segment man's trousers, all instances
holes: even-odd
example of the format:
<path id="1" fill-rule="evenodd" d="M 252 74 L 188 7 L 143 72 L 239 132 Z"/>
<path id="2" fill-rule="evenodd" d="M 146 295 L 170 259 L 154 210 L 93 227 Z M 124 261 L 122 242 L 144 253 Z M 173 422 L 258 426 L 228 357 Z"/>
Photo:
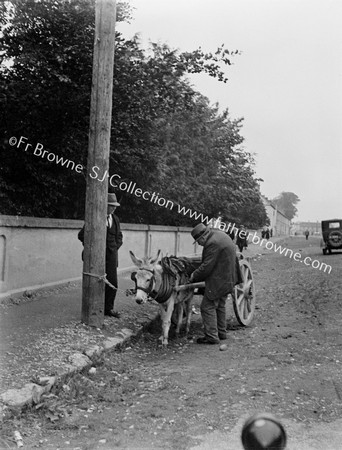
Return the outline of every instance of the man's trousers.
<path id="1" fill-rule="evenodd" d="M 206 337 L 210 340 L 217 340 L 221 337 L 222 339 L 226 334 L 226 303 L 227 295 L 213 300 L 209 300 L 204 293 L 201 305 L 201 313 L 203 321 L 204 331 Z"/>
<path id="2" fill-rule="evenodd" d="M 106 269 L 107 279 L 111 284 L 117 288 L 118 286 L 117 272 L 118 258 L 117 252 L 111 252 L 111 254 L 106 256 Z M 112 288 L 106 284 L 105 287 L 105 314 L 109 312 L 114 309 L 114 303 L 116 295 L 117 290 Z"/>

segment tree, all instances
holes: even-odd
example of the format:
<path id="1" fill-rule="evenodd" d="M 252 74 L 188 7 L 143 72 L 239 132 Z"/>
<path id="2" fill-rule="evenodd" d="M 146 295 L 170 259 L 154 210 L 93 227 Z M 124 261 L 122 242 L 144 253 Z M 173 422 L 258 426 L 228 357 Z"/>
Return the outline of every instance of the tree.
<path id="1" fill-rule="evenodd" d="M 300 201 L 299 197 L 295 194 L 291 192 L 281 192 L 277 197 L 270 201 L 277 206 L 280 211 L 284 214 L 287 219 L 291 220 L 294 218 L 298 211 L 295 205 Z"/>
<path id="2" fill-rule="evenodd" d="M 261 203 L 251 155 L 242 148 L 243 139 L 241 135 L 242 119 L 232 120 L 227 111 L 219 113 L 217 105 L 211 106 L 204 96 L 195 91 L 186 77 L 187 73 L 204 72 L 222 82 L 228 81 L 219 63 L 229 65 L 238 51 L 231 52 L 222 46 L 212 53 L 205 53 L 200 49 L 190 52 L 180 52 L 165 45 L 152 43 L 149 51 L 142 50 L 137 37 L 127 41 L 116 32 L 113 97 L 112 134 L 110 158 L 110 172 L 121 175 L 121 181 L 136 182 L 142 189 L 157 192 L 165 198 L 213 217 L 220 214 L 237 222 L 243 210 Z M 1 149 L 0 196 L 2 213 L 52 217 L 83 218 L 85 176 L 92 168 L 85 169 L 81 174 L 9 145 L 8 140 L 11 136 L 26 136 L 31 144 L 39 142 L 50 152 L 66 159 L 85 165 L 87 149 L 94 22 L 94 0 L 10 0 L 5 19 L 1 24 L 0 43 L 4 51 L 0 56 L 1 61 L 11 61 L 12 65 L 0 71 L 0 78 L 6 97 L 0 100 L 4 120 L 0 122 L 0 132 L 5 138 Z M 122 221 L 141 223 L 160 223 L 172 225 L 191 225 L 193 220 L 132 195 L 116 190 L 123 206 L 120 212 Z M 130 10 L 126 3 L 118 3 L 118 21 L 130 19 Z"/>
<path id="3" fill-rule="evenodd" d="M 1 191 L 1 210 L 9 214 L 15 214 L 57 217 L 76 217 L 83 214 L 85 184 L 83 176 L 40 158 L 34 158 L 31 154 L 9 146 L 8 139 L 12 136 L 25 136 L 33 146 L 39 141 L 50 152 L 85 165 L 88 133 L 94 26 L 94 0 L 75 0 L 71 2 L 63 0 L 13 0 L 7 2 L 7 20 L 2 25 L 0 43 L 3 50 L 1 57 L 2 61 L 12 63 L 1 71 L 0 78 L 7 100 L 1 115 L 6 119 L 0 123 L 0 132 L 4 137 L 1 153 L 2 162 L 0 183 Z M 123 20 L 129 14 L 125 5 L 118 8 L 118 21 Z"/>
<path id="4" fill-rule="evenodd" d="M 248 228 L 256 229 L 269 224 L 269 219 L 267 216 L 263 203 L 257 198 L 254 202 L 249 199 L 239 212 L 239 216 L 240 224 L 244 225 Z"/>

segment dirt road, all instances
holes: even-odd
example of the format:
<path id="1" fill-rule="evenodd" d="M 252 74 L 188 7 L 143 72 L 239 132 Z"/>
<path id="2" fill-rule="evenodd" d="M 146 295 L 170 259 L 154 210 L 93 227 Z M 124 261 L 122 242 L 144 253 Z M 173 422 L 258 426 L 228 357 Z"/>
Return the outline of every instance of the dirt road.
<path id="1" fill-rule="evenodd" d="M 244 420 L 254 412 L 265 411 L 273 413 L 281 419 L 288 432 L 288 450 L 340 449 L 342 440 L 342 339 L 341 326 L 342 320 L 341 293 L 342 253 L 322 256 L 318 239 L 292 238 L 282 245 L 333 266 L 330 274 L 324 272 L 270 251 L 262 250 L 263 255 L 252 262 L 257 292 L 257 307 L 253 324 L 247 328 L 238 327 L 230 302 L 227 313 L 228 333 L 228 351 L 220 351 L 218 346 L 199 345 L 194 342 L 201 333 L 201 316 L 194 316 L 190 339 L 171 340 L 167 350 L 157 347 L 157 331 L 152 329 L 129 347 L 106 356 L 98 365 L 95 373 L 78 375 L 68 380 L 35 410 L 29 410 L 24 415 L 16 414 L 3 424 L 3 441 L 10 445 L 14 429 L 20 431 L 26 448 L 63 449 L 184 449 L 241 450 L 240 431 Z"/>

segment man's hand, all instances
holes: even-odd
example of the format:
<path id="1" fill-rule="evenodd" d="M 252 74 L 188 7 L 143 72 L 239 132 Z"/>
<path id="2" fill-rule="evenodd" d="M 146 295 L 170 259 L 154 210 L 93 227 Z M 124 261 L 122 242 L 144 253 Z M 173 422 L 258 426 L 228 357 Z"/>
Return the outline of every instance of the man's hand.
<path id="1" fill-rule="evenodd" d="M 192 273 L 189 279 L 189 283 L 193 283 L 193 275 Z"/>

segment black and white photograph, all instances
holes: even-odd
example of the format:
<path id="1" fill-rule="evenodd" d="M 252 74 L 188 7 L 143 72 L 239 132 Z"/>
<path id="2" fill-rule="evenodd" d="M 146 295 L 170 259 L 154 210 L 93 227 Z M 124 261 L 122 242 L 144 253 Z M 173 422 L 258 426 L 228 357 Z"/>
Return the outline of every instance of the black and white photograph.
<path id="1" fill-rule="evenodd" d="M 342 4 L 340 0 L 22 0 L 0 0 L 0 449 L 102 450 L 338 450 L 342 448 Z"/>

